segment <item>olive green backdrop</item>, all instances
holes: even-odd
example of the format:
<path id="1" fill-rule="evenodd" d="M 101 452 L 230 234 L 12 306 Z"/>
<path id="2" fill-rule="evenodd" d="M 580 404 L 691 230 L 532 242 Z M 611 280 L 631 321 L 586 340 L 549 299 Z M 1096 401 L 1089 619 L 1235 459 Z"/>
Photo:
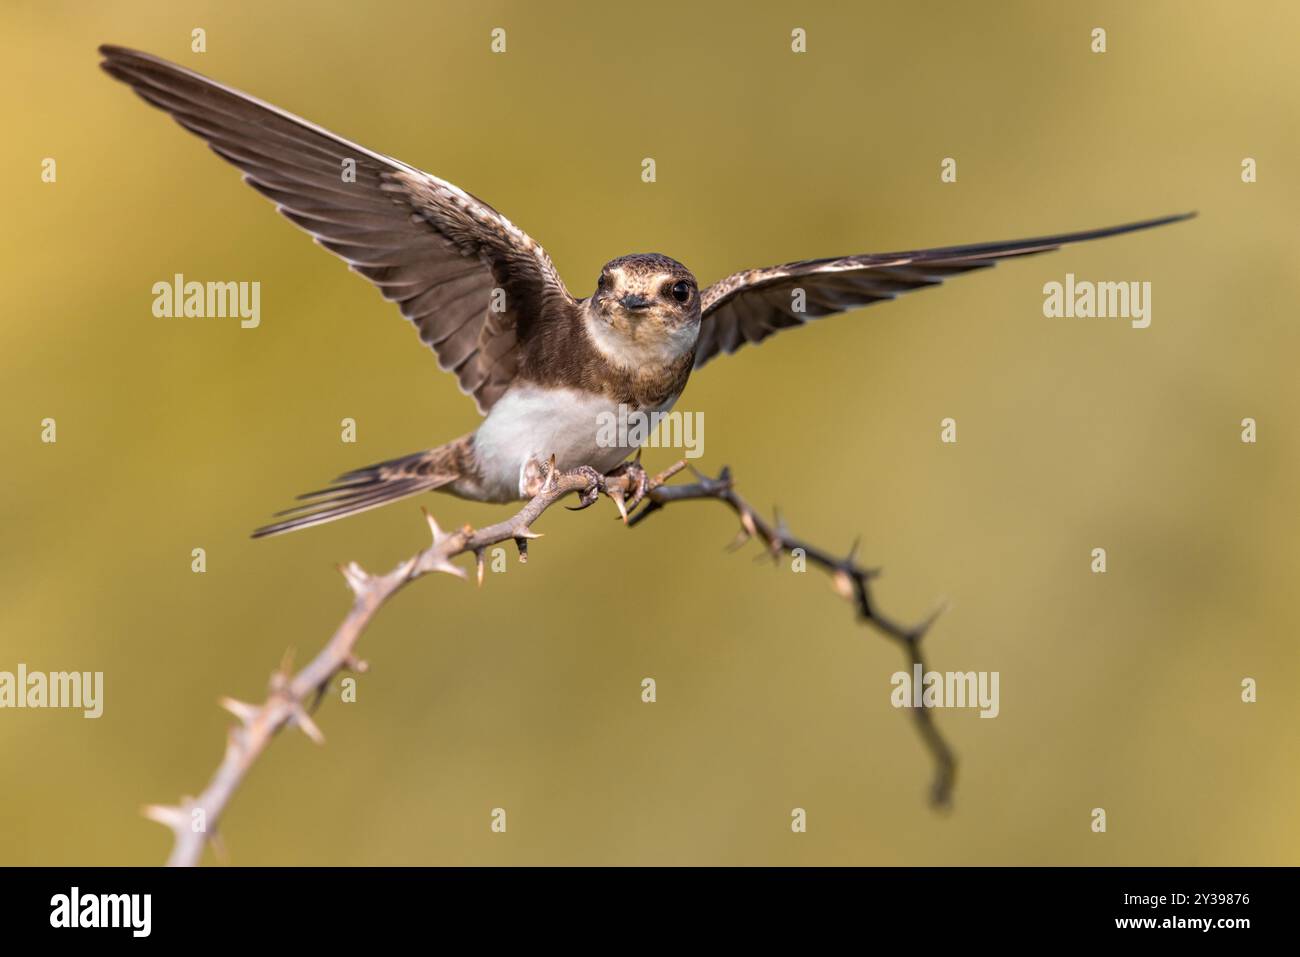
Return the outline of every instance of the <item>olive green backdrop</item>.
<path id="1" fill-rule="evenodd" d="M 854 623 L 825 580 L 722 552 L 735 523 L 721 506 L 688 504 L 627 532 L 610 506 L 545 515 L 531 559 L 475 588 L 445 577 L 417 582 L 381 614 L 360 648 L 372 665 L 351 705 L 332 695 L 318 714 L 327 746 L 285 733 L 246 782 L 222 828 L 237 864 L 867 864 L 1296 864 L 1300 859 L 1297 741 L 1297 303 L 1298 8 L 1288 2 L 1008 3 L 311 3 L 4 3 L 3 321 L 0 325 L 0 669 L 103 670 L 107 701 L 98 722 L 60 711 L 0 711 L 0 864 L 156 863 L 170 838 L 138 808 L 199 791 L 218 761 L 228 720 L 217 696 L 257 697 L 288 646 L 303 659 L 321 646 L 349 603 L 336 562 L 388 569 L 427 541 L 416 501 L 285 538 L 250 542 L 248 531 L 297 494 L 344 470 L 463 434 L 478 418 L 391 305 L 288 223 L 196 139 L 97 70 L 96 44 L 116 41 L 178 61 L 480 194 L 546 245 L 575 294 L 587 295 L 604 260 L 657 249 L 688 263 L 705 283 L 735 269 L 806 257 L 1020 237 L 1198 208 L 1197 221 L 1027 260 L 788 334 L 707 367 L 678 405 L 706 415 L 704 468 L 729 464 L 755 504 L 780 504 L 797 533 L 839 549 L 861 532 L 886 610 L 913 619 L 950 600 L 928 646 L 934 668 L 1001 672 L 1001 716 L 938 715 L 963 763 L 953 812 L 936 815 L 924 801 L 931 768 L 907 716 L 888 703 L 899 650 Z M 153 318 L 151 285 L 174 275 L 262 282 L 262 323 Z M 1043 318 L 1043 283 L 1078 277 L 1152 282 L 1153 324 Z M 442 524 L 492 521 L 501 510 L 430 496 Z M 790 833 L 791 808 L 808 809 L 809 833 Z M 939 421 L 957 419 L 958 444 L 939 443 Z M 1109 53 L 1090 53 L 1092 27 L 1107 28 Z M 489 832 L 491 808 L 508 809 L 508 833 Z M 1239 441 L 1244 416 L 1259 420 L 1259 443 Z M 1109 572 L 1089 572 L 1092 548 L 1108 549 Z M 958 183 L 939 182 L 943 157 L 958 159 Z M 489 31 L 507 29 L 507 54 L 489 52 Z M 341 418 L 358 420 L 359 442 L 340 442 Z M 1258 160 L 1259 183 L 1241 183 L 1242 158 Z M 1244 677 L 1258 680 L 1259 703 L 1240 702 Z M 658 680 L 658 703 L 640 702 L 644 676 Z M 807 29 L 808 53 L 790 52 L 792 28 Z M 41 158 L 57 159 L 57 183 L 40 182 Z M 43 418 L 58 420 L 57 444 L 39 441 Z M 1107 809 L 1108 833 L 1090 831 L 1092 808 Z M 192 28 L 207 30 L 207 53 L 190 53 Z M 190 572 L 194 547 L 207 549 L 207 573 Z M 642 158 L 657 160 L 657 183 L 640 181 Z"/>

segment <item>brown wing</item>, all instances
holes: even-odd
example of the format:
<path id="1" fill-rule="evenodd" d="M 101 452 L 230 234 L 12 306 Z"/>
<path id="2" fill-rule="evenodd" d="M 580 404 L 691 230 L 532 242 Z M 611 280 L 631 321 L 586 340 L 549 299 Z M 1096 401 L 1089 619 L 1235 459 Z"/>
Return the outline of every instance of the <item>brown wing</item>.
<path id="1" fill-rule="evenodd" d="M 544 250 L 494 209 L 448 182 L 336 136 L 293 115 L 181 67 L 143 53 L 108 45 L 100 47 L 103 69 L 206 141 L 215 152 L 245 172 L 243 179 L 274 202 L 279 211 L 372 282 L 417 326 L 421 340 L 433 348 L 441 368 L 455 372 L 462 389 L 474 396 L 481 412 L 487 412 L 515 375 L 520 345 L 557 310 L 575 305 Z M 355 164 L 355 182 L 344 172 L 347 160 Z"/>
<path id="2" fill-rule="evenodd" d="M 939 284 L 948 277 L 992 266 L 999 260 L 1051 251 L 1065 245 L 1153 227 L 1191 218 L 1192 212 L 1095 230 L 1028 239 L 896 253 L 871 254 L 797 262 L 736 273 L 706 288 L 702 294 L 702 320 L 695 361 L 696 369 L 721 352 L 730 354 L 746 343 L 758 343 L 780 329 L 799 326 L 811 319 L 891 299 L 902 293 Z"/>

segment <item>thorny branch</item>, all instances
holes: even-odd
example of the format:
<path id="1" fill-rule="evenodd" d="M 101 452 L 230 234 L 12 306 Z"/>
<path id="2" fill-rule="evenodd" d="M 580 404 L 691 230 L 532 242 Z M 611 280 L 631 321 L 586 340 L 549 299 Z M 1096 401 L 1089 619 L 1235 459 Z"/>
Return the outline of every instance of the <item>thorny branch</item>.
<path id="1" fill-rule="evenodd" d="M 222 697 L 219 703 L 239 721 L 229 729 L 224 757 L 205 789 L 196 798 L 185 797 L 178 806 L 145 806 L 144 815 L 172 829 L 175 841 L 168 866 L 198 865 L 206 843 L 217 844 L 217 824 L 247 773 L 282 727 L 294 724 L 318 745 L 325 739 L 310 714 L 332 681 L 344 669 L 363 674 L 368 666 L 353 653 L 361 634 L 383 604 L 408 583 L 434 571 L 466 578 L 466 572 L 450 560 L 465 553 L 475 554 L 478 583 L 482 585 L 486 548 L 512 539 L 516 543 L 521 563 L 526 561 L 528 540 L 541 537 L 530 528 L 542 513 L 570 493 L 579 492 L 587 502 L 602 492 L 613 500 L 629 525 L 635 525 L 674 502 L 711 499 L 728 504 L 742 524 L 732 548 L 757 538 L 774 561 L 799 549 L 808 561 L 829 573 L 836 591 L 855 606 L 857 617 L 900 645 L 910 665 L 924 665 L 921 643 L 942 607 L 920 624 L 906 627 L 878 610 L 870 586 L 878 571 L 856 564 L 857 543 L 841 558 L 792 536 L 779 515 L 769 524 L 736 493 L 727 467 L 714 479 L 695 472 L 695 483 L 670 485 L 667 481 L 687 466 L 682 461 L 647 481 L 639 468 L 605 477 L 587 469 L 559 473 L 551 460 L 539 492 L 518 512 L 504 521 L 476 530 L 467 525 L 453 532 L 443 531 L 426 510 L 433 541 L 429 546 L 384 575 L 370 575 L 354 562 L 339 568 L 355 597 L 351 608 L 325 647 L 298 672 L 292 674 L 288 657 L 271 677 L 267 699 L 259 705 Z M 949 803 L 955 780 L 956 757 L 934 723 L 932 711 L 923 707 L 910 709 L 935 766 L 930 799 L 939 808 Z M 638 476 L 643 481 L 644 505 L 637 511 Z"/>

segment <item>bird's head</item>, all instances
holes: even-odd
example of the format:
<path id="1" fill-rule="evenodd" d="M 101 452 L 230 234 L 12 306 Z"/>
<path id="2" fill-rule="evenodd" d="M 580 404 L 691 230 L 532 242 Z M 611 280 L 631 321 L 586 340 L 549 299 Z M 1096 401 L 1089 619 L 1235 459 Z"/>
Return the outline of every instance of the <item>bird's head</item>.
<path id="1" fill-rule="evenodd" d="M 694 347 L 700 324 L 700 293 L 694 276 L 684 265 L 662 254 L 634 254 L 612 260 L 602 268 L 595 293 L 588 301 L 588 328 L 602 353 L 622 365 L 671 362 Z"/>

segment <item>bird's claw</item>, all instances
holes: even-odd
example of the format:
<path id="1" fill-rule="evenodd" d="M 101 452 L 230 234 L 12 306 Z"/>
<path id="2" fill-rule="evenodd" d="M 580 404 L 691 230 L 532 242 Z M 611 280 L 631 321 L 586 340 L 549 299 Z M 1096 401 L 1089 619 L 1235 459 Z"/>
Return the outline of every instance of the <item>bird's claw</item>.
<path id="1" fill-rule="evenodd" d="M 624 463 L 611 472 L 606 478 L 622 478 L 626 481 L 623 488 L 609 490 L 609 494 L 614 498 L 625 523 L 629 514 L 644 500 L 649 488 L 649 475 L 641 464 L 638 454 L 637 458 Z"/>
<path id="2" fill-rule="evenodd" d="M 565 506 L 572 511 L 584 510 L 594 504 L 603 492 L 613 500 L 624 522 L 628 521 L 629 515 L 646 497 L 649 486 L 649 477 L 637 458 L 625 463 L 604 476 L 592 466 L 583 465 L 572 470 L 567 474 L 583 476 L 588 482 L 581 492 L 576 506 Z"/>
<path id="3" fill-rule="evenodd" d="M 583 475 L 589 482 L 580 494 L 578 506 L 565 506 L 572 511 L 584 510 L 594 504 L 605 489 L 605 477 L 591 466 L 583 465 L 572 470 L 571 474 Z"/>

